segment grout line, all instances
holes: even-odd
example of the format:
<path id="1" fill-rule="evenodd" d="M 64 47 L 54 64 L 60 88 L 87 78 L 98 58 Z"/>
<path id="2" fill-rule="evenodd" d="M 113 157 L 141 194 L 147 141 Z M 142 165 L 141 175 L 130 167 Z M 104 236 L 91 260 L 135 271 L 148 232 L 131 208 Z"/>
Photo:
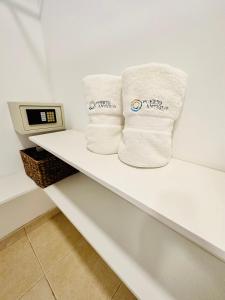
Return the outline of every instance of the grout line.
<path id="1" fill-rule="evenodd" d="M 58 298 L 57 298 L 53 288 L 51 285 L 51 284 L 46 274 L 47 272 L 45 273 L 44 269 L 42 268 L 44 275 L 45 278 L 50 288 L 55 299 L 58 300 Z M 70 250 L 66 255 L 56 261 L 53 265 L 49 267 L 48 271 L 54 266 L 62 261 L 63 259 L 71 254 Z"/>
<path id="2" fill-rule="evenodd" d="M 16 298 L 19 300 L 31 290 L 44 278 L 44 275 L 36 281 L 33 285 L 20 296 L 18 297 L 20 298 Z"/>
<path id="3" fill-rule="evenodd" d="M 30 239 L 26 229 L 25 227 L 25 231 L 26 235 L 31 247 L 34 254 L 39 264 L 44 275 L 45 275 L 43 268 L 39 259 L 33 246 Z"/>
<path id="4" fill-rule="evenodd" d="M 54 299 L 58 300 L 57 299 L 57 298 L 53 288 L 52 287 L 50 282 L 45 274 L 44 272 L 44 274 L 45 278 L 50 289 L 53 295 Z"/>
<path id="5" fill-rule="evenodd" d="M 112 300 L 118 291 L 122 284 L 122 282 L 120 282 L 116 290 L 113 294 L 111 298 L 111 300 Z"/>
<path id="6" fill-rule="evenodd" d="M 42 278 L 44 277 L 46 280 L 48 284 L 55 299 L 57 299 L 57 298 L 54 292 L 48 279 L 46 275 L 42 265 L 34 248 L 28 234 L 26 230 L 26 229 L 25 227 L 25 232 L 28 240 L 34 253 L 35 257 L 36 257 L 39 264 L 43 273 L 43 277 Z"/>
<path id="7" fill-rule="evenodd" d="M 57 298 L 51 286 L 49 281 L 48 280 L 46 276 L 45 277 L 45 278 L 50 289 L 55 300 L 56 299 L 57 300 Z"/>

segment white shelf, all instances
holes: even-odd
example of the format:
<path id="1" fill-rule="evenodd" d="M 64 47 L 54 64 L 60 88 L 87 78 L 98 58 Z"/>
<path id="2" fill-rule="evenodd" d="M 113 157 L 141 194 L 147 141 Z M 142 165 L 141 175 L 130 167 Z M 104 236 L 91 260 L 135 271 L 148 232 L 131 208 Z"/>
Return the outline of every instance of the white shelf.
<path id="1" fill-rule="evenodd" d="M 144 266 L 138 265 L 137 259 L 145 259 L 143 254 L 135 255 L 135 251 L 138 246 L 139 241 L 131 227 L 140 228 L 141 223 L 138 210 L 127 202 L 120 199 L 116 194 L 112 193 L 105 188 L 81 173 L 78 173 L 46 188 L 44 190 L 60 209 L 108 264 L 140 299 L 147 299 L 147 295 L 155 295 L 155 299 L 161 299 L 162 293 L 146 271 Z M 171 298 L 167 296 L 162 298 L 166 300 Z M 141 216 L 142 221 L 147 219 Z"/>
<path id="2" fill-rule="evenodd" d="M 110 155 L 106 156 L 94 154 L 86 150 L 86 141 L 83 133 L 75 130 L 66 131 L 53 133 L 30 137 L 33 142 L 39 145 L 71 165 L 120 196 L 155 218 L 199 245 L 213 254 L 225 261 L 225 220 L 224 216 L 225 208 L 225 173 L 204 167 L 174 159 L 166 167 L 155 169 L 139 169 L 130 167 L 119 161 L 117 155 Z"/>
<path id="3" fill-rule="evenodd" d="M 152 299 L 175 300 L 198 300 L 202 299 L 207 300 L 213 299 L 224 300 L 225 296 L 224 283 L 225 265 L 217 259 L 177 233 L 148 215 L 144 212 L 80 172 L 46 188 L 45 191 L 49 196 L 100 255 L 134 293 L 139 299 L 146 300 Z"/>
<path id="4" fill-rule="evenodd" d="M 10 175 L 0 177 L 0 205 L 1 205 L 18 197 L 22 195 L 38 188 L 36 184 L 27 176 L 23 170 L 22 170 L 18 172 Z"/>

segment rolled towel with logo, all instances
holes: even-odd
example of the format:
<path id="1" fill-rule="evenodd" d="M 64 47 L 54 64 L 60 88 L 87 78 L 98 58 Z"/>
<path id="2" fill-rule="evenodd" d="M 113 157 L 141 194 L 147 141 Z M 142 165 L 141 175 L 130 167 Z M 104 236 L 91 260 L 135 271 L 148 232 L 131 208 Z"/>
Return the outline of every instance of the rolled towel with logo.
<path id="1" fill-rule="evenodd" d="M 121 85 L 121 78 L 122 77 L 104 74 L 97 75 L 89 75 L 83 79 L 84 84 L 85 96 L 87 104 L 87 108 L 89 117 L 89 122 L 86 133 L 87 147 L 90 151 L 100 154 L 111 154 L 118 153 L 118 149 L 121 139 L 122 130 L 124 119 L 122 112 Z"/>
<path id="2" fill-rule="evenodd" d="M 174 122 L 179 116 L 182 106 L 185 93 L 187 77 L 186 73 L 176 68 L 163 64 L 152 63 L 150 64 L 130 67 L 125 70 L 122 75 L 123 99 L 123 105 L 125 120 L 125 127 L 123 131 L 123 135 L 119 149 L 119 156 L 120 160 L 132 166 L 147 168 L 164 166 L 169 162 L 172 154 L 172 134 Z"/>

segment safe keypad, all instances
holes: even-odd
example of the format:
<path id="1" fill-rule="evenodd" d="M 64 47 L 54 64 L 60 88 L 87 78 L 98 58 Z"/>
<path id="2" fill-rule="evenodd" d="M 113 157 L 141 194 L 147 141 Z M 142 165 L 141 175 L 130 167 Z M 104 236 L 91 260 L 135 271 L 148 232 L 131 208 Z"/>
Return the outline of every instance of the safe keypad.
<path id="1" fill-rule="evenodd" d="M 47 121 L 50 122 L 55 122 L 55 116 L 54 112 L 49 112 L 51 111 L 47 112 Z"/>

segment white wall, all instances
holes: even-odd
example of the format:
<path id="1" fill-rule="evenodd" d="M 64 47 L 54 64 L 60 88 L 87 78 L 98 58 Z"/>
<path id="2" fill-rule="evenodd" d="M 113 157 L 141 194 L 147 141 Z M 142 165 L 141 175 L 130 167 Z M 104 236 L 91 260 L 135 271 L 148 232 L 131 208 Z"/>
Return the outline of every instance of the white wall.
<path id="1" fill-rule="evenodd" d="M 40 23 L 40 16 L 41 2 L 37 0 L 19 0 L 15 1 L 5 0 L 1 0 L 0 3 L 0 176 L 15 172 L 22 167 L 21 161 L 18 150 L 29 144 L 26 139 L 16 134 L 13 128 L 7 105 L 7 101 L 46 101 L 50 102 L 52 97 L 50 90 L 46 64 L 46 59 L 42 34 Z"/>
<path id="2" fill-rule="evenodd" d="M 53 209 L 55 205 L 52 201 L 42 189 L 38 188 L 37 189 L 17 197 L 14 199 L 5 203 L 0 206 L 0 239 L 4 237 L 39 216 Z"/>
<path id="3" fill-rule="evenodd" d="M 181 119 L 177 125 L 174 138 L 174 155 L 178 158 L 225 170 L 225 161 L 224 157 L 225 149 L 225 90 L 224 86 L 225 70 L 225 61 L 224 57 L 225 49 L 225 2 L 221 0 L 196 0 L 184 1 L 148 0 L 132 1 L 126 0 L 116 1 L 90 0 L 76 1 L 71 0 L 61 1 L 48 0 L 44 2 L 44 8 L 41 21 L 46 45 L 54 97 L 59 100 L 64 102 L 69 126 L 83 129 L 87 123 L 82 89 L 81 78 L 90 73 L 97 73 L 101 72 L 119 74 L 127 66 L 155 61 L 174 65 L 189 73 L 189 83 L 186 101 Z"/>

